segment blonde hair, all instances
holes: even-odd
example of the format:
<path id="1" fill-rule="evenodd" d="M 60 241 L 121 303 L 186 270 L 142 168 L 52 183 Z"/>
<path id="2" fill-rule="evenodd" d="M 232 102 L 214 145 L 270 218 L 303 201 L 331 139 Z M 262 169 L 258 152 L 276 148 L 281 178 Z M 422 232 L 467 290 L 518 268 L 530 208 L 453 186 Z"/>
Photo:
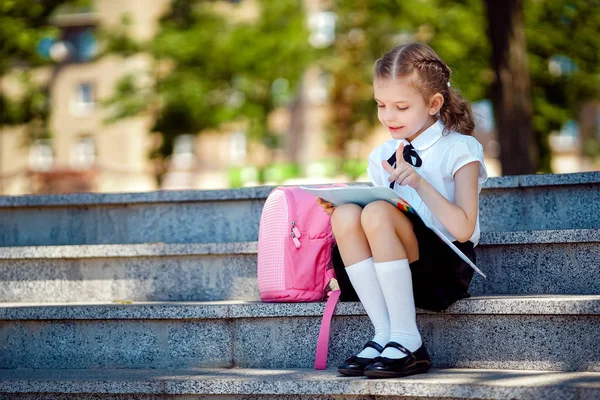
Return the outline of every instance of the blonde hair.
<path id="1" fill-rule="evenodd" d="M 434 94 L 439 93 L 443 96 L 444 102 L 439 111 L 440 118 L 445 124 L 445 129 L 453 130 L 466 135 L 471 135 L 475 126 L 470 104 L 462 98 L 458 92 L 449 85 L 451 71 L 447 64 L 438 56 L 432 48 L 424 44 L 414 43 L 395 47 L 374 63 L 374 79 L 392 79 L 409 76 L 415 72 L 418 78 L 413 82 L 420 91 L 427 102 Z"/>

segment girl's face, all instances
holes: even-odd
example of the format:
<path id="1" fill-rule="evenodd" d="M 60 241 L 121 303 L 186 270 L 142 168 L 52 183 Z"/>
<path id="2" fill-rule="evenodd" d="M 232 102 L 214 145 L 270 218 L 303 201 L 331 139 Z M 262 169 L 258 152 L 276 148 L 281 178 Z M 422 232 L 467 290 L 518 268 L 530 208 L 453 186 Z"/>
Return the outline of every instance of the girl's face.
<path id="1" fill-rule="evenodd" d="M 440 101 L 435 95 L 430 102 L 426 102 L 419 90 L 411 83 L 410 78 L 398 78 L 396 79 L 375 79 L 373 86 L 374 88 L 374 96 L 378 109 L 378 117 L 380 121 L 388 130 L 394 139 L 406 139 L 410 142 L 422 132 L 435 123 L 436 120 L 435 115 L 442 105 L 432 104 Z"/>

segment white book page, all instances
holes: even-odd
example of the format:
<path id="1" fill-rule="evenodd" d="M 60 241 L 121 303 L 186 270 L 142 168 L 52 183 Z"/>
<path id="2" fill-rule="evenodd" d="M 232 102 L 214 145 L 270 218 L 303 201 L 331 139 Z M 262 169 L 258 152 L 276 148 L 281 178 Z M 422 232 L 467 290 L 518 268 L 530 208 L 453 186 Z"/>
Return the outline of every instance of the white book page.
<path id="1" fill-rule="evenodd" d="M 390 188 L 381 186 L 376 187 L 360 186 L 332 187 L 315 187 L 299 186 L 304 190 L 331 203 L 336 206 L 350 203 L 359 205 L 363 207 L 371 202 L 379 200 L 384 200 L 396 205 L 393 199 L 400 198 L 398 194 Z"/>

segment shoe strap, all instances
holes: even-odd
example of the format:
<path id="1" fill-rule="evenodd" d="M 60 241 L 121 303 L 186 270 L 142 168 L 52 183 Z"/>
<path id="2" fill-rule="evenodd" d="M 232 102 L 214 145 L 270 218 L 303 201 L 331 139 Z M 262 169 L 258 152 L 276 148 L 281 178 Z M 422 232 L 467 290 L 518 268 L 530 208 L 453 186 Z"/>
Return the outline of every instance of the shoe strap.
<path id="1" fill-rule="evenodd" d="M 363 348 L 364 349 L 368 347 L 372 348 L 376 350 L 380 353 L 381 353 L 384 351 L 384 347 L 383 347 L 376 342 L 374 341 L 368 341 Z"/>
<path id="2" fill-rule="evenodd" d="M 396 342 L 392 341 L 391 341 L 386 344 L 385 348 L 391 347 L 399 350 L 405 354 L 409 357 L 413 359 L 416 359 L 416 356 L 410 351 L 403 346 Z"/>

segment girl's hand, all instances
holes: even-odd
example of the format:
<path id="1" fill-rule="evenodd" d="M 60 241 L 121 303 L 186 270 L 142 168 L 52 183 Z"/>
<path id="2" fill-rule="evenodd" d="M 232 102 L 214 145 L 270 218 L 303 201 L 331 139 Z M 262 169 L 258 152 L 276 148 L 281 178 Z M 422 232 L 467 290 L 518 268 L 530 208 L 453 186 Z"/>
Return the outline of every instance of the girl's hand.
<path id="1" fill-rule="evenodd" d="M 317 204 L 322 207 L 325 213 L 330 216 L 332 215 L 336 207 L 332 205 L 332 203 L 326 201 L 320 198 L 317 198 Z"/>
<path id="2" fill-rule="evenodd" d="M 416 190 L 421 186 L 423 179 L 414 169 L 412 165 L 405 161 L 403 157 L 404 143 L 401 143 L 396 152 L 396 166 L 395 170 L 386 160 L 382 160 L 382 166 L 390 175 L 388 182 L 396 181 L 401 185 L 407 185 Z"/>

